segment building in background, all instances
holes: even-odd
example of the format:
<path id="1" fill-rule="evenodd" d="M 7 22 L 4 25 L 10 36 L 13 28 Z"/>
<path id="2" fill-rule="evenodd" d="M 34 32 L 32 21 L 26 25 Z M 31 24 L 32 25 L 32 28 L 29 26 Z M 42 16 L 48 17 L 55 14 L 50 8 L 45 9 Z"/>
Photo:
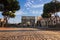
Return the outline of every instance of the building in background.
<path id="1" fill-rule="evenodd" d="M 21 20 L 24 27 L 25 26 L 34 26 L 35 22 L 35 16 L 22 16 Z"/>
<path id="2" fill-rule="evenodd" d="M 39 27 L 47 27 L 45 28 L 54 27 L 52 26 L 56 27 L 54 26 L 60 24 L 60 17 L 56 16 L 58 17 L 53 16 L 49 18 L 44 18 L 37 20 L 37 23 Z"/>
<path id="3" fill-rule="evenodd" d="M 40 22 L 43 18 L 41 16 L 37 16 L 36 19 L 36 26 L 42 27 L 41 26 L 41 22 Z"/>
<path id="4" fill-rule="evenodd" d="M 7 22 L 3 19 L 5 18 L 0 18 L 0 27 L 3 27 L 1 26 Z"/>

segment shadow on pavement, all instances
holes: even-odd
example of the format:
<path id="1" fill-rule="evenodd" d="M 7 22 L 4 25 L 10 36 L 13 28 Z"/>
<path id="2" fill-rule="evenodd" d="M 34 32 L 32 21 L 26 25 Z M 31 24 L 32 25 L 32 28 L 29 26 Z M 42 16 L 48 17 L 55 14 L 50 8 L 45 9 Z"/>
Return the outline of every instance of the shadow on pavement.
<path id="1" fill-rule="evenodd" d="M 49 31 L 60 31 L 60 28 L 45 28 L 37 27 L 37 29 Z"/>

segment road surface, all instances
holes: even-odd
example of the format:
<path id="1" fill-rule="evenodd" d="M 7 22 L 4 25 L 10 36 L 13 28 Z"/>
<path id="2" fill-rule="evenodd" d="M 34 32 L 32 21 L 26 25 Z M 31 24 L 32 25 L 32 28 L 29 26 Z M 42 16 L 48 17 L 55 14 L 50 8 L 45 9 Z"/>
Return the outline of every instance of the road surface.
<path id="1" fill-rule="evenodd" d="M 10 30 L 6 30 L 6 27 L 4 32 L 4 30 L 0 30 L 0 40 L 60 40 L 60 31 L 46 31 L 38 29 L 32 28 L 20 28 L 18 31 L 17 29 L 19 28 L 12 30 L 13 28 Z M 16 30 L 17 30 L 17 31 L 16 32 Z M 24 30 L 25 30 L 25 31 L 24 32 Z"/>

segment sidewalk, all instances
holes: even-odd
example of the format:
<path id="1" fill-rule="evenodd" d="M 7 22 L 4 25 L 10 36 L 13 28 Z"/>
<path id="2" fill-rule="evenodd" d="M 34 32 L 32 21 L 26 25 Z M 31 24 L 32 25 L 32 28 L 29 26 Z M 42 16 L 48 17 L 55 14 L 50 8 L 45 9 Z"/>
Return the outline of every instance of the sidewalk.
<path id="1" fill-rule="evenodd" d="M 39 28 L 37 29 L 44 30 L 55 31 L 60 31 L 60 28 Z"/>
<path id="2" fill-rule="evenodd" d="M 7 31 L 5 30 L 13 31 L 17 30 L 24 31 L 35 31 L 42 30 L 49 31 L 47 30 L 52 31 L 60 31 L 60 27 L 59 29 L 57 28 L 12 28 L 0 27 L 0 31 Z"/>
<path id="3" fill-rule="evenodd" d="M 0 30 L 38 30 L 40 29 L 32 28 L 10 28 L 0 27 Z"/>

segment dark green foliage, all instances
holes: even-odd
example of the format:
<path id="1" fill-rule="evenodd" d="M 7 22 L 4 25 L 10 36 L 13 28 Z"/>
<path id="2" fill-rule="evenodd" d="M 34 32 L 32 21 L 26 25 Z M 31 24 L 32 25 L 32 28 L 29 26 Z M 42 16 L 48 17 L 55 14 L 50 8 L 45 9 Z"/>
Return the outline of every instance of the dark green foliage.
<path id="1" fill-rule="evenodd" d="M 46 13 L 52 13 L 59 12 L 60 10 L 60 2 L 56 3 L 55 2 L 52 2 L 48 3 L 44 5 L 44 9 L 43 12 Z"/>
<path id="2" fill-rule="evenodd" d="M 51 16 L 51 14 L 45 13 L 41 15 L 43 16 L 41 17 L 46 18 L 50 18 Z"/>
<path id="3" fill-rule="evenodd" d="M 5 16 L 6 16 L 10 18 L 14 18 L 15 16 L 16 15 L 12 12 L 3 12 L 2 15 Z"/>
<path id="4" fill-rule="evenodd" d="M 8 11 L 19 10 L 20 8 L 19 4 L 17 0 L 13 1 L 15 0 L 0 0 L 0 4 L 1 4 L 5 7 L 1 10 L 0 11 Z"/>
<path id="5" fill-rule="evenodd" d="M 14 12 L 20 9 L 19 2 L 16 0 L 0 0 L 0 6 L 1 4 L 0 9 L 0 11 L 4 12 L 1 14 L 4 16 L 6 16 L 9 17 L 7 16 L 11 17 L 10 13 L 11 14 L 16 13 Z M 8 12 L 12 11 L 11 12 L 11 13 Z"/>
<path id="6" fill-rule="evenodd" d="M 48 18 L 51 17 L 52 14 L 56 14 L 55 13 L 60 11 L 60 2 L 56 1 L 56 2 L 51 1 L 50 3 L 46 3 L 43 8 L 44 8 L 43 11 L 42 17 L 46 18 L 44 17 Z"/>
<path id="7" fill-rule="evenodd" d="M 14 13 L 18 10 L 20 9 L 19 2 L 16 0 L 0 0 L 0 10 L 2 13 L 2 14 L 4 17 L 6 21 L 6 25 L 7 23 L 9 18 L 14 18 L 15 16 L 15 14 Z"/>

